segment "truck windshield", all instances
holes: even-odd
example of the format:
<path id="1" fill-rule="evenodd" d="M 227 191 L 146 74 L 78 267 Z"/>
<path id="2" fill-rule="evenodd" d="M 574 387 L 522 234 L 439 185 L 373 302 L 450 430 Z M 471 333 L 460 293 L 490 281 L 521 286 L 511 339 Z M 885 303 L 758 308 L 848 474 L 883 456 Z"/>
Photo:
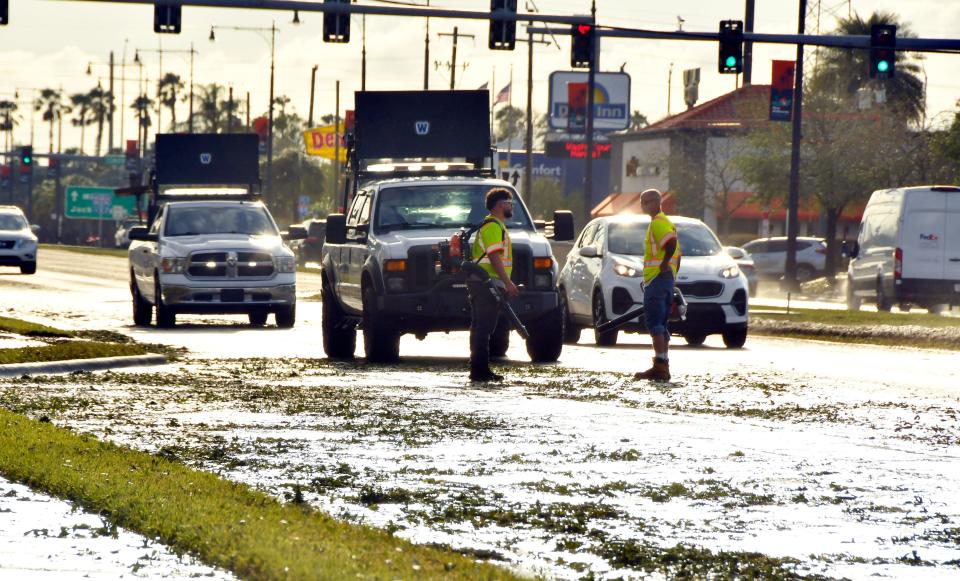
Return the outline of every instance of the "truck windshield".
<path id="1" fill-rule="evenodd" d="M 252 206 L 232 207 L 177 207 L 171 206 L 168 211 L 165 227 L 165 236 L 190 236 L 210 234 L 240 234 L 258 236 L 278 236 L 276 228 L 263 207 Z"/>
<path id="2" fill-rule="evenodd" d="M 713 232 L 706 226 L 695 223 L 680 223 L 676 225 L 680 248 L 683 256 L 713 256 L 721 253 L 722 247 Z M 613 253 L 641 256 L 644 254 L 644 245 L 648 226 L 648 222 L 610 224 L 608 238 L 609 251 Z"/>
<path id="3" fill-rule="evenodd" d="M 484 205 L 486 193 L 492 188 L 488 185 L 450 184 L 452 185 L 406 186 L 383 188 L 378 195 L 374 217 L 375 232 L 436 228 L 461 228 L 479 224 L 489 214 Z M 505 221 L 508 229 L 518 229 L 533 230 L 532 223 L 526 209 L 522 203 L 515 203 L 513 217 Z"/>

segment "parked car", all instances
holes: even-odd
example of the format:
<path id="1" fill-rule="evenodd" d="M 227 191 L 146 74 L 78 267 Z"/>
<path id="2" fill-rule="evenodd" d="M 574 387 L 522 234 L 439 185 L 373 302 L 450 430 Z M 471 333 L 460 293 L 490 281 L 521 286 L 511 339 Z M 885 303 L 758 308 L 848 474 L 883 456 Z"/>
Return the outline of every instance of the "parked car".
<path id="1" fill-rule="evenodd" d="M 864 212 L 857 241 L 849 253 L 847 303 L 849 308 L 858 310 L 863 299 L 875 301 L 879 310 L 889 311 L 893 304 L 918 305 L 936 313 L 948 305 L 960 305 L 960 186 L 920 186 L 876 191 L 872 194 Z"/>
<path id="2" fill-rule="evenodd" d="M 309 219 L 299 225 L 307 231 L 307 239 L 291 241 L 290 248 L 295 252 L 299 266 L 303 266 L 308 262 L 322 263 L 323 258 L 322 249 L 326 236 L 326 224 L 325 220 Z"/>
<path id="3" fill-rule="evenodd" d="M 135 226 L 143 225 L 138 218 L 126 218 L 119 226 L 115 232 L 115 248 L 126 248 L 130 246 L 129 229 Z"/>
<path id="4" fill-rule="evenodd" d="M 21 209 L 17 206 L 3 205 L 0 209 L 0 266 L 15 266 L 20 268 L 22 274 L 32 274 L 36 272 L 38 253 L 38 240 L 35 233 L 39 230 L 38 226 L 29 224 Z"/>
<path id="5" fill-rule="evenodd" d="M 622 315 L 643 301 L 642 278 L 644 243 L 650 220 L 649 216 L 621 215 L 594 219 L 584 228 L 570 252 L 559 278 L 560 296 L 564 319 L 564 341 L 570 343 L 578 342 L 582 329 L 593 327 L 596 344 L 607 346 L 615 344 L 618 338 L 618 330 L 600 334 L 596 329 L 599 324 Z M 688 301 L 687 320 L 669 324 L 670 333 L 682 335 L 690 345 L 701 345 L 709 334 L 721 333 L 726 347 L 739 348 L 745 343 L 748 329 L 748 281 L 732 258 L 725 252 L 712 230 L 700 220 L 682 217 L 670 217 L 677 228 L 682 257 L 676 284 Z M 646 332 L 643 316 L 621 328 L 627 332 Z"/>
<path id="6" fill-rule="evenodd" d="M 774 237 L 754 240 L 744 245 L 743 249 L 749 253 L 753 259 L 757 271 L 761 276 L 781 278 L 785 273 L 787 250 L 787 237 Z M 801 282 L 808 281 L 822 274 L 826 267 L 827 248 L 826 241 L 820 238 L 810 237 L 797 237 L 796 256 L 796 277 Z"/>
<path id="7" fill-rule="evenodd" d="M 741 247 L 727 246 L 723 248 L 735 261 L 748 280 L 748 284 L 749 294 L 751 297 L 756 296 L 759 281 L 754 261 L 751 255 Z"/>

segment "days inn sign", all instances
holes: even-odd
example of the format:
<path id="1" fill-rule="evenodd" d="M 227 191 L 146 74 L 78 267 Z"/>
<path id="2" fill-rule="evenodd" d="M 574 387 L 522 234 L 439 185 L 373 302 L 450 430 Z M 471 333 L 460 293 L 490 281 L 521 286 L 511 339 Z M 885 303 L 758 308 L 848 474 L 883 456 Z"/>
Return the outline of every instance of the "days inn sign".
<path id="1" fill-rule="evenodd" d="M 584 101 L 588 76 L 588 72 L 570 71 L 555 71 L 550 76 L 549 89 L 549 124 L 552 129 L 566 130 L 573 132 L 583 132 L 585 112 L 582 105 L 571 101 Z M 594 130 L 599 132 L 606 131 L 617 131 L 627 129 L 630 123 L 629 107 L 630 101 L 630 76 L 625 73 L 595 73 L 594 105 Z"/>

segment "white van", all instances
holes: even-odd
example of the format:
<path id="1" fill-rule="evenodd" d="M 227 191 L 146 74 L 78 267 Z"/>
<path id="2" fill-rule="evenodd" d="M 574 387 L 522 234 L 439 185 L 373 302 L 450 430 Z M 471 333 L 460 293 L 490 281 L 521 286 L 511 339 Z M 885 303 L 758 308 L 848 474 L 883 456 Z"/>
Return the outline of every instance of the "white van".
<path id="1" fill-rule="evenodd" d="M 938 313 L 945 305 L 960 305 L 960 186 L 921 186 L 876 191 L 872 194 L 864 212 L 857 241 L 852 250 L 848 271 L 847 305 L 851 309 L 858 309 L 864 299 L 875 301 L 879 311 L 889 311 L 893 304 L 919 306 Z"/>

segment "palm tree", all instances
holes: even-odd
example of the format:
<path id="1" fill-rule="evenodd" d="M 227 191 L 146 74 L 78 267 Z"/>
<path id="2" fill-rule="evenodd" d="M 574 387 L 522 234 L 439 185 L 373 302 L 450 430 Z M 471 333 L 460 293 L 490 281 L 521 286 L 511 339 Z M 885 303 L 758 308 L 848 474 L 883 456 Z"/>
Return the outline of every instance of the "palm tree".
<path id="1" fill-rule="evenodd" d="M 148 130 L 152 123 L 149 113 L 154 103 L 152 99 L 145 95 L 140 95 L 135 99 L 130 108 L 136 111 L 139 120 L 138 139 L 142 145 L 147 142 Z"/>
<path id="2" fill-rule="evenodd" d="M 109 91 L 105 91 L 99 84 L 89 92 L 90 102 L 90 107 L 93 117 L 97 125 L 97 135 L 95 155 L 99 155 L 101 148 L 104 122 L 115 109 L 113 94 Z"/>
<path id="3" fill-rule="evenodd" d="M 84 154 L 85 129 L 93 120 L 91 115 L 90 100 L 90 93 L 78 93 L 70 96 L 70 100 L 74 111 L 74 117 L 71 121 L 72 125 L 81 129 L 81 134 L 79 152 Z"/>
<path id="4" fill-rule="evenodd" d="M 66 107 L 63 101 L 63 95 L 62 90 L 48 89 L 42 89 L 39 99 L 35 103 L 35 111 L 42 111 L 42 120 L 48 122 L 49 128 L 49 152 L 54 154 L 54 126 L 61 118 L 65 111 Z"/>
<path id="5" fill-rule="evenodd" d="M 178 98 L 178 93 L 185 87 L 179 75 L 172 73 L 166 73 L 160 81 L 159 97 L 161 105 L 169 109 L 171 114 L 171 131 L 176 131 L 176 106 Z"/>
<path id="6" fill-rule="evenodd" d="M 649 125 L 647 117 L 638 110 L 634 110 L 630 117 L 630 125 L 629 129 L 632 131 L 637 131 Z"/>
<path id="7" fill-rule="evenodd" d="M 4 100 L 0 102 L 0 117 L 3 117 L 0 121 L 0 130 L 3 131 L 6 138 L 6 145 L 5 149 L 9 150 L 13 146 L 12 133 L 14 128 L 17 123 L 18 118 L 15 114 L 18 107 L 16 101 Z"/>
<path id="8" fill-rule="evenodd" d="M 923 80 L 918 76 L 922 70 L 915 61 L 921 57 L 905 52 L 897 52 L 896 75 L 891 79 L 880 80 L 869 78 L 869 51 L 827 48 L 821 53 L 819 64 L 811 80 L 810 89 L 815 92 L 823 92 L 836 95 L 840 99 L 855 99 L 860 89 L 885 90 L 887 104 L 911 120 L 918 121 L 923 117 L 925 109 L 925 88 Z M 915 37 L 907 25 L 899 23 L 897 15 L 889 12 L 875 12 L 865 21 L 857 14 L 839 21 L 836 33 L 840 35 L 870 35 L 872 26 L 878 24 L 897 24 L 897 37 Z"/>
<path id="9" fill-rule="evenodd" d="M 199 114 L 202 130 L 207 133 L 217 133 L 221 131 L 223 111 L 221 107 L 222 103 L 220 97 L 223 91 L 223 86 L 216 83 L 211 83 L 200 88 L 199 105 Z"/>

